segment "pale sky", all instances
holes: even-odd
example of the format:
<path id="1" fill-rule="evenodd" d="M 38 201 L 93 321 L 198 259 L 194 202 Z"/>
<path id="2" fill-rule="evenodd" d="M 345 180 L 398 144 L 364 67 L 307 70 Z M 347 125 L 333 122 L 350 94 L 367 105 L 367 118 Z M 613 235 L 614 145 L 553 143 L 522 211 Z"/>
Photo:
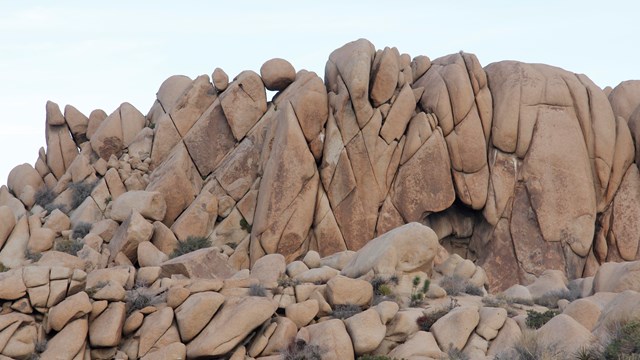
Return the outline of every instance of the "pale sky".
<path id="1" fill-rule="evenodd" d="M 184 74 L 192 78 L 220 67 L 232 78 L 244 69 L 258 71 L 263 62 L 274 57 L 286 58 L 298 69 L 308 69 L 323 76 L 325 63 L 331 51 L 350 41 L 363 37 L 368 39 L 378 48 L 393 46 L 412 56 L 427 55 L 432 59 L 462 50 L 476 54 L 483 66 L 505 59 L 545 63 L 588 75 L 598 86 L 616 85 L 623 80 L 640 78 L 640 18 L 640 2 L 632 0 L 586 1 L 489 1 L 264 1 L 179 1 L 0 1 L 0 185 L 5 184 L 10 169 L 25 162 L 34 165 L 39 147 L 45 146 L 45 102 L 50 99 L 63 107 L 72 104 L 86 115 L 98 107 L 110 114 L 122 102 L 129 102 L 146 115 L 163 80 L 174 74 Z"/>

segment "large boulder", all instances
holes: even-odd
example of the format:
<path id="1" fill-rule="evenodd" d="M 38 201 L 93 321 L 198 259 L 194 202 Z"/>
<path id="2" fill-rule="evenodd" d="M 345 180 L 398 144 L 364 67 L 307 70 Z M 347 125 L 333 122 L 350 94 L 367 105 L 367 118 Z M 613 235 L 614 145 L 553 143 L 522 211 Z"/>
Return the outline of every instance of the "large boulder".
<path id="1" fill-rule="evenodd" d="M 253 330 L 270 318 L 277 309 L 277 303 L 272 300 L 261 297 L 245 297 L 239 298 L 231 299 L 225 303 L 223 307 L 213 318 L 209 323 L 187 346 L 187 357 L 219 356 L 228 353 L 248 335 Z"/>
<path id="2" fill-rule="evenodd" d="M 361 249 L 356 254 L 341 272 L 344 276 L 355 278 L 362 276 L 372 270 L 377 274 L 394 274 L 400 272 L 413 272 L 418 271 L 431 272 L 433 261 L 437 253 L 439 244 L 437 236 L 430 228 L 418 223 L 409 223 L 382 235 L 370 241 Z"/>

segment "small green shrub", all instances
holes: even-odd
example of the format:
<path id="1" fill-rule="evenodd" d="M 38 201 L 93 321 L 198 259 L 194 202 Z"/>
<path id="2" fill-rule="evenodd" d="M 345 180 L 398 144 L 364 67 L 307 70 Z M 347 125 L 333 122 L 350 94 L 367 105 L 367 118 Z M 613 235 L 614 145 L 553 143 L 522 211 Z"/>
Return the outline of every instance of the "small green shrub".
<path id="1" fill-rule="evenodd" d="M 5 272 L 9 270 L 10 270 L 10 268 L 6 266 L 1 262 L 0 263 L 0 273 Z"/>
<path id="2" fill-rule="evenodd" d="M 603 356 L 605 360 L 616 359 L 623 359 L 640 358 L 640 321 L 638 320 L 619 322 L 611 324 L 608 328 L 610 341 L 609 341 L 604 348 Z"/>
<path id="3" fill-rule="evenodd" d="M 71 255 L 76 256 L 77 252 L 81 250 L 83 246 L 82 242 L 76 239 L 64 239 L 57 242 L 54 249 L 57 251 L 64 252 Z"/>
<path id="4" fill-rule="evenodd" d="M 267 292 L 264 286 L 260 284 L 251 284 L 248 292 L 250 297 L 251 296 L 265 297 L 267 296 Z"/>
<path id="5" fill-rule="evenodd" d="M 305 341 L 301 339 L 294 339 L 281 354 L 283 360 L 322 360 L 322 354 L 323 352 L 319 346 L 315 345 L 310 345 Z"/>
<path id="6" fill-rule="evenodd" d="M 418 307 L 422 305 L 427 292 L 428 292 L 430 285 L 430 280 L 426 278 L 420 287 L 421 280 L 420 276 L 415 276 L 412 281 L 412 288 L 410 296 L 410 307 Z"/>
<path id="7" fill-rule="evenodd" d="M 361 312 L 362 310 L 360 306 L 353 304 L 345 304 L 343 305 L 336 305 L 333 310 L 331 314 L 334 318 L 342 319 L 346 319 Z"/>
<path id="8" fill-rule="evenodd" d="M 245 218 L 241 218 L 239 223 L 240 227 L 248 233 L 251 233 L 252 229 L 252 227 Z"/>
<path id="9" fill-rule="evenodd" d="M 78 207 L 86 198 L 90 196 L 92 191 L 97 183 L 98 182 L 75 182 L 69 184 L 68 187 L 71 191 L 71 208 L 74 209 Z"/>
<path id="10" fill-rule="evenodd" d="M 111 201 L 112 203 L 112 195 L 111 197 L 110 195 L 106 197 L 104 201 L 104 205 L 107 206 L 108 206 Z"/>
<path id="11" fill-rule="evenodd" d="M 72 234 L 72 238 L 77 239 L 82 239 L 90 232 L 92 225 L 92 224 L 84 222 L 79 222 L 73 229 Z"/>
<path id="12" fill-rule="evenodd" d="M 42 206 L 43 208 L 50 204 L 54 201 L 57 196 L 57 195 L 53 190 L 46 186 L 42 186 L 35 194 L 35 203 Z"/>
<path id="13" fill-rule="evenodd" d="M 207 237 L 199 236 L 189 236 L 185 241 L 179 242 L 177 247 L 171 255 L 170 258 L 174 258 L 197 250 L 209 247 L 212 245 Z"/>
<path id="14" fill-rule="evenodd" d="M 527 314 L 526 323 L 527 326 L 533 329 L 538 329 L 548 322 L 549 320 L 558 315 L 558 312 L 552 310 L 548 310 L 544 312 L 540 312 L 533 310 L 527 310 Z"/>

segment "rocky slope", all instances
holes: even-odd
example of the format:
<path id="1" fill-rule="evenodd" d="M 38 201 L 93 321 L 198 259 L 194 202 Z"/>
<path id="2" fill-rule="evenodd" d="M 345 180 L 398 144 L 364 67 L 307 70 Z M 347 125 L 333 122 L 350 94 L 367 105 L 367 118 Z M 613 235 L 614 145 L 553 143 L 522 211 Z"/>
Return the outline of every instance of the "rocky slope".
<path id="1" fill-rule="evenodd" d="M 568 355 L 603 334 L 619 314 L 638 313 L 638 262 L 640 255 L 640 178 L 634 144 L 640 120 L 640 82 L 630 81 L 603 91 L 584 76 L 546 65 L 505 61 L 482 67 L 473 54 L 459 53 L 436 59 L 399 53 L 394 47 L 378 50 L 366 40 L 357 40 L 330 54 L 323 80 L 313 72 L 297 71 L 283 59 L 269 60 L 258 73 L 246 70 L 231 81 L 221 68 L 199 77 L 172 76 L 161 85 L 155 102 L 146 116 L 126 102 L 109 115 L 97 109 L 87 117 L 71 106 L 46 105 L 46 150 L 42 148 L 34 167 L 25 163 L 14 168 L 0 191 L 0 261 L 6 271 L 0 275 L 0 298 L 3 302 L 0 331 L 0 354 L 14 358 L 82 358 L 275 357 L 298 338 L 301 351 L 324 351 L 323 358 L 346 359 L 373 352 L 399 358 L 438 358 L 454 348 L 473 358 L 506 356 L 525 326 L 526 310 L 542 309 L 531 300 L 565 311 L 537 331 L 541 342 Z M 443 311 L 449 312 L 432 326 L 420 328 L 418 318 Z M 576 335 L 562 344 L 554 344 L 557 328 L 572 328 Z M 265 88 L 278 93 L 268 102 Z M 506 291 L 497 299 L 486 293 Z M 341 313 L 357 314 L 340 321 Z M 432 283 L 419 291 L 426 278 Z"/>

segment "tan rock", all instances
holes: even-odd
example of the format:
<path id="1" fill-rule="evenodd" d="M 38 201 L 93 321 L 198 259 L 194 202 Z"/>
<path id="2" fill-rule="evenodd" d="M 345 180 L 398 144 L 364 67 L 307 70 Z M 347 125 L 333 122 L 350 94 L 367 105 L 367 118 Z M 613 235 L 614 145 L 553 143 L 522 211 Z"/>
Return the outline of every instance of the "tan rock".
<path id="1" fill-rule="evenodd" d="M 319 346 L 323 352 L 321 358 L 331 360 L 345 360 L 354 359 L 354 350 L 348 333 L 343 322 L 338 319 L 333 319 L 311 325 L 306 327 L 309 335 L 309 344 Z"/>
<path id="2" fill-rule="evenodd" d="M 236 272 L 227 263 L 227 259 L 219 253 L 217 249 L 213 248 L 205 248 L 171 259 L 161 264 L 162 272 L 162 277 L 169 277 L 173 274 L 180 274 L 190 278 L 205 278 L 214 279 L 218 278 L 225 279 L 230 277 Z"/>
<path id="3" fill-rule="evenodd" d="M 392 350 L 389 354 L 390 357 L 397 358 L 407 358 L 420 357 L 439 358 L 446 355 L 440 349 L 432 333 L 423 331 L 418 331 L 405 342 Z"/>
<path id="4" fill-rule="evenodd" d="M 189 289 L 179 286 L 174 286 L 168 289 L 167 296 L 167 305 L 174 309 L 178 307 L 188 298 L 191 293 Z"/>
<path id="5" fill-rule="evenodd" d="M 215 87 L 218 92 L 220 92 L 225 91 L 228 85 L 228 83 L 229 79 L 227 74 L 220 68 L 215 68 L 212 74 L 212 80 Z"/>
<path id="6" fill-rule="evenodd" d="M 283 276 L 286 270 L 286 264 L 284 256 L 280 254 L 269 254 L 262 257 L 255 262 L 251 270 L 252 276 L 258 279 L 263 284 L 272 284 L 277 282 L 277 280 Z"/>
<path id="7" fill-rule="evenodd" d="M 531 294 L 532 298 L 535 299 L 539 298 L 548 293 L 553 292 L 566 290 L 567 281 L 566 277 L 562 271 L 556 270 L 546 270 L 531 284 L 527 286 L 527 288 Z"/>
<path id="8" fill-rule="evenodd" d="M 339 271 L 334 269 L 327 266 L 324 266 L 319 268 L 307 270 L 295 276 L 294 280 L 305 283 L 325 283 L 339 274 Z"/>
<path id="9" fill-rule="evenodd" d="M 371 352 L 377 348 L 385 337 L 386 331 L 386 326 L 381 321 L 378 313 L 375 309 L 371 308 L 367 310 L 350 317 L 344 321 L 347 330 L 352 340 L 354 350 L 356 355 L 360 355 Z"/>
<path id="10" fill-rule="evenodd" d="M 563 311 L 563 314 L 570 316 L 588 330 L 591 331 L 593 330 L 601 314 L 601 308 L 593 302 L 586 299 L 577 299 L 566 306 Z"/>
<path id="11" fill-rule="evenodd" d="M 151 351 L 141 358 L 143 360 L 152 360 L 175 359 L 186 359 L 186 346 L 179 342 L 175 342 L 168 345 L 164 346 L 159 349 L 155 351 Z"/>
<path id="12" fill-rule="evenodd" d="M 373 297 L 373 287 L 368 281 L 356 279 L 352 279 L 347 277 L 338 275 L 327 282 L 327 286 L 325 290 L 328 302 L 333 305 L 342 305 L 353 304 L 361 306 L 368 305 Z"/>
<path id="13" fill-rule="evenodd" d="M 212 229 L 218 214 L 218 202 L 216 197 L 204 189 L 198 196 L 180 216 L 176 220 L 171 229 L 180 241 L 184 241 L 191 236 L 208 236 Z"/>
<path id="14" fill-rule="evenodd" d="M 640 280 L 637 275 L 640 270 L 640 261 L 632 261 L 634 262 L 616 263 L 605 263 L 601 265 L 596 274 L 593 281 L 593 289 L 594 293 L 601 292 L 621 292 L 627 290 L 640 291 Z"/>
<path id="15" fill-rule="evenodd" d="M 261 297 L 246 297 L 244 298 L 230 299 L 222 309 L 202 331 L 187 346 L 187 356 L 191 357 L 206 356 L 204 355 L 214 356 L 224 354 L 230 351 L 239 343 L 254 329 L 270 318 L 277 308 L 277 304 L 269 299 Z M 243 317 L 237 317 L 237 314 L 243 314 Z"/>
<path id="16" fill-rule="evenodd" d="M 38 172 L 29 164 L 24 163 L 13 168 L 10 172 L 7 179 L 7 188 L 14 193 L 16 197 L 21 199 L 26 192 L 29 191 L 33 192 L 43 187 L 44 183 Z M 28 203 L 24 203 L 29 207 L 32 206 L 35 202 L 33 198 Z"/>
<path id="17" fill-rule="evenodd" d="M 85 292 L 81 292 L 66 298 L 66 299 L 50 309 L 48 319 L 48 324 L 53 330 L 58 331 L 62 330 L 66 324 L 73 320 L 81 317 L 91 312 L 92 308 L 89 298 Z"/>
<path id="18" fill-rule="evenodd" d="M 15 300 L 25 295 L 27 289 L 24 283 L 21 269 L 15 269 L 0 273 L 0 299 L 7 300 Z"/>
<path id="19" fill-rule="evenodd" d="M 137 256 L 138 262 L 141 267 L 154 266 L 160 266 L 164 262 L 168 260 L 168 256 L 157 248 L 149 241 L 143 241 L 138 245 L 137 250 Z"/>
<path id="20" fill-rule="evenodd" d="M 39 228 L 31 230 L 30 236 L 28 244 L 28 250 L 32 252 L 39 253 L 49 250 L 53 247 L 54 241 L 56 236 L 55 231 L 47 228 Z"/>
<path id="21" fill-rule="evenodd" d="M 383 301 L 375 306 L 375 308 L 379 315 L 381 320 L 382 324 L 386 324 L 394 318 L 397 313 L 399 309 L 399 305 L 395 302 L 391 301 Z"/>
<path id="22" fill-rule="evenodd" d="M 320 254 L 315 251 L 311 250 L 307 252 L 302 261 L 311 269 L 313 268 L 317 268 L 321 266 L 321 261 Z"/>
<path id="23" fill-rule="evenodd" d="M 40 356 L 40 359 L 48 359 L 52 360 L 57 359 L 75 359 L 85 346 L 88 329 L 88 322 L 86 317 L 72 321 L 68 324 L 59 332 L 48 341 L 46 349 Z"/>
<path id="24" fill-rule="evenodd" d="M 273 334 L 269 338 L 269 340 L 261 355 L 266 356 L 278 354 L 278 357 L 282 349 L 286 348 L 295 338 L 298 330 L 297 326 L 290 320 L 286 317 L 277 317 L 276 322 L 277 326 Z"/>
<path id="25" fill-rule="evenodd" d="M 16 223 L 16 218 L 12 210 L 7 206 L 0 206 L 0 247 L 3 245 L 11 233 Z"/>
<path id="26" fill-rule="evenodd" d="M 130 104 L 125 102 L 115 111 L 102 121 L 91 137 L 91 145 L 94 151 L 102 158 L 106 160 L 112 155 L 120 156 L 123 149 L 130 144 L 140 130 L 144 129 L 145 121 L 144 116 Z"/>
<path id="27" fill-rule="evenodd" d="M 120 226 L 109 243 L 108 247 L 111 253 L 110 257 L 110 261 L 114 260 L 116 256 L 119 252 L 123 252 L 134 264 L 137 260 L 137 248 L 140 243 L 150 240 L 153 233 L 153 225 L 145 220 L 139 213 L 134 210 Z"/>
<path id="28" fill-rule="evenodd" d="M 184 145 L 180 142 L 162 163 L 151 173 L 149 185 L 147 186 L 146 191 L 157 191 L 163 194 L 167 207 L 163 223 L 168 226 L 171 226 L 175 220 L 188 206 L 195 198 L 202 186 L 202 179 L 191 159 Z"/>
<path id="29" fill-rule="evenodd" d="M 240 141 L 267 110 L 266 98 L 266 94 L 263 83 L 259 75 L 252 71 L 244 71 L 238 75 L 225 91 L 220 96 L 220 100 L 223 110 L 233 134 L 236 140 Z"/>
<path id="30" fill-rule="evenodd" d="M 89 329 L 89 338 L 91 346 L 98 347 L 104 347 L 117 346 L 120 342 L 126 315 L 126 305 L 122 302 L 111 302 L 108 306 L 100 315 L 91 322 Z"/>
<path id="31" fill-rule="evenodd" d="M 236 142 L 220 102 L 221 101 L 215 100 L 208 109 L 207 108 L 184 138 L 184 142 L 195 165 L 201 174 L 207 175 L 214 171 L 221 163 L 224 158 L 235 146 Z"/>
<path id="32" fill-rule="evenodd" d="M 521 338 L 522 332 L 516 321 L 511 318 L 507 318 L 503 326 L 500 330 L 497 336 L 491 343 L 487 352 L 487 356 L 494 356 L 502 353 L 510 349 L 515 346 L 516 342 Z"/>
<path id="33" fill-rule="evenodd" d="M 151 220 L 161 220 L 164 218 L 166 211 L 166 204 L 163 196 L 160 192 L 140 191 L 128 191 L 113 201 L 111 208 L 110 217 L 114 220 L 122 222 L 128 218 L 132 211 L 132 210 L 137 212 L 145 218 Z"/>
<path id="34" fill-rule="evenodd" d="M 29 228 L 27 216 L 24 216 L 19 219 L 5 243 L 0 253 L 0 262 L 8 267 L 13 268 L 21 266 L 25 259 L 25 250 L 27 249 L 29 238 Z"/>
<path id="35" fill-rule="evenodd" d="M 139 350 L 138 349 L 139 356 L 143 356 L 147 354 L 161 337 L 170 327 L 173 321 L 174 313 L 170 307 L 165 307 L 145 317 L 144 321 L 137 333 L 140 337 Z"/>
<path id="36" fill-rule="evenodd" d="M 137 270 L 136 275 L 136 284 L 152 284 L 159 279 L 161 272 L 161 268 L 158 266 L 145 266 L 147 267 L 142 267 Z"/>
<path id="37" fill-rule="evenodd" d="M 180 136 L 184 137 L 204 111 L 214 102 L 216 98 L 215 93 L 207 75 L 200 75 L 189 86 L 176 101 L 174 106 L 168 111 L 173 122 Z"/>
<path id="38" fill-rule="evenodd" d="M 417 223 L 410 223 L 380 236 L 372 240 L 359 250 L 346 267 L 342 270 L 340 274 L 353 278 L 361 276 L 372 270 L 377 274 L 394 274 L 398 272 L 406 272 L 423 271 L 430 273 L 438 244 L 437 236 L 432 230 L 425 226 Z"/>
<path id="39" fill-rule="evenodd" d="M 371 92 L 370 96 L 374 107 L 377 107 L 386 102 L 393 96 L 398 81 L 399 69 L 399 51 L 395 48 L 390 48 L 386 47 L 382 52 L 378 52 L 374 61 L 371 78 Z"/>
<path id="40" fill-rule="evenodd" d="M 310 299 L 305 301 L 297 303 L 291 304 L 285 307 L 285 316 L 295 323 L 298 328 L 302 328 L 311 322 L 319 312 L 319 307 L 318 300 Z"/>
<path id="41" fill-rule="evenodd" d="M 559 352 L 567 354 L 572 354 L 584 347 L 587 347 L 593 340 L 592 334 L 578 322 L 568 315 L 561 314 L 554 317 L 539 329 L 537 331 L 538 340 L 540 345 L 546 348 L 554 349 Z"/>
<path id="42" fill-rule="evenodd" d="M 413 308 L 409 308 L 398 311 L 394 318 L 387 325 L 387 333 L 386 339 L 397 342 L 403 342 L 407 340 L 407 338 L 416 333 L 419 329 L 417 322 L 418 318 L 424 315 L 423 311 L 421 309 Z"/>
<path id="43" fill-rule="evenodd" d="M 214 316 L 225 300 L 224 296 L 218 293 L 206 291 L 194 294 L 188 297 L 175 311 L 176 320 L 182 341 L 186 343 L 190 341 L 199 334 Z"/>
<path id="44" fill-rule="evenodd" d="M 475 331 L 479 335 L 488 341 L 492 340 L 498 335 L 498 331 L 502 328 L 507 317 L 507 311 L 502 308 L 482 307 L 479 312 L 480 318 L 479 323 Z"/>
<path id="45" fill-rule="evenodd" d="M 177 246 L 178 245 L 178 241 L 172 231 L 165 225 L 161 222 L 157 221 L 153 223 L 153 228 L 154 226 L 151 242 L 154 246 L 167 255 L 171 255 Z"/>
<path id="46" fill-rule="evenodd" d="M 431 331 L 442 349 L 448 349 L 452 347 L 459 349 L 463 349 L 470 335 L 478 324 L 480 316 L 477 308 L 469 306 L 462 306 L 454 309 L 436 321 L 431 327 Z"/>
<path id="47" fill-rule="evenodd" d="M 142 324 L 144 319 L 144 315 L 139 311 L 135 311 L 130 315 L 127 318 L 124 323 L 122 331 L 125 336 L 129 335 L 139 329 Z"/>
<path id="48" fill-rule="evenodd" d="M 266 88 L 272 91 L 280 91 L 284 89 L 296 79 L 296 73 L 294 67 L 286 60 L 279 58 L 275 58 L 269 60 L 262 65 L 260 69 L 260 74 Z"/>

